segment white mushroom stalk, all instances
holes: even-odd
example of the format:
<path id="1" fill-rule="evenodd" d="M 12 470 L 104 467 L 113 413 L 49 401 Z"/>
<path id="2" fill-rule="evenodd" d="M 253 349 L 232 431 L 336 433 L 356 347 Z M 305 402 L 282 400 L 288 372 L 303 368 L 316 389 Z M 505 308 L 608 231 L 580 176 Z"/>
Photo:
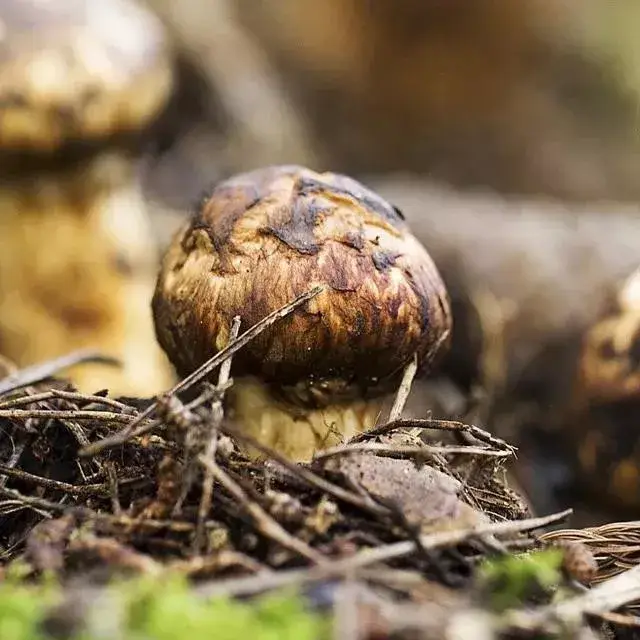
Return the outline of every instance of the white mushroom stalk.
<path id="1" fill-rule="evenodd" d="M 241 429 L 262 443 L 282 453 L 293 460 L 309 461 L 317 451 L 347 442 L 353 437 L 374 427 L 381 414 L 384 398 L 357 399 L 347 402 L 335 402 L 325 407 L 308 408 L 289 404 L 277 398 L 265 383 L 254 377 L 239 377 L 229 391 L 230 417 Z M 248 449 L 248 454 L 258 453 Z"/>

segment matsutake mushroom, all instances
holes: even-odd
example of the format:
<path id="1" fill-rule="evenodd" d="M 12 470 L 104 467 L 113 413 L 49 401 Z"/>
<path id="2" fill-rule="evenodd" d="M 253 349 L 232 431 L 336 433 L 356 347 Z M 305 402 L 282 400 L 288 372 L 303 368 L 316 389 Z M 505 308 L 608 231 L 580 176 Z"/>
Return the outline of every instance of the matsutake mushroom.
<path id="1" fill-rule="evenodd" d="M 173 81 L 171 58 L 163 27 L 156 17 L 128 0 L 66 0 L 60 3 L 31 0 L 3 0 L 0 9 L 0 353 L 22 366 L 85 347 L 95 348 L 124 362 L 123 370 L 84 365 L 68 373 L 79 388 L 91 391 L 107 387 L 114 393 L 153 394 L 166 386 L 172 373 L 168 362 L 155 341 L 150 306 L 158 259 L 140 188 L 138 158 L 146 138 L 168 99 Z"/>
<path id="2" fill-rule="evenodd" d="M 579 485 L 593 496 L 605 501 L 608 507 L 636 510 L 640 504 L 640 442 L 638 425 L 640 417 L 640 267 L 625 279 L 618 289 L 615 300 L 605 309 L 584 335 L 574 383 L 572 398 L 565 427 L 568 438 L 573 445 Z"/>
<path id="3" fill-rule="evenodd" d="M 273 166 L 238 175 L 216 186 L 202 201 L 192 218 L 178 232 L 165 253 L 152 304 L 158 340 L 181 376 L 188 374 L 226 345 L 234 316 L 238 315 L 245 330 L 317 284 L 324 290 L 299 310 L 269 328 L 234 356 L 232 371 L 234 383 L 228 394 L 228 416 L 244 431 L 295 460 L 309 460 L 316 450 L 348 439 L 376 424 L 384 398 L 395 390 L 405 366 L 417 355 L 419 372 L 427 372 L 447 350 L 452 323 L 449 299 L 437 268 L 422 245 L 413 237 L 399 210 L 350 177 L 331 173 L 318 173 L 299 166 Z"/>

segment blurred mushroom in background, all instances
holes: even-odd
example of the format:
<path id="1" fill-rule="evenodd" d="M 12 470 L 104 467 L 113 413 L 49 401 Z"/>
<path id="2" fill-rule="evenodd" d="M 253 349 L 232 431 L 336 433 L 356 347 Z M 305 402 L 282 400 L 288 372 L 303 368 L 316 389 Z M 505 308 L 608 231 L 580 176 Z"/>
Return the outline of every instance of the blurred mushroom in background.
<path id="1" fill-rule="evenodd" d="M 139 160 L 148 137 L 168 98 L 172 85 L 171 56 L 162 25 L 153 15 L 130 0 L 68 0 L 62 3 L 31 0 L 5 0 L 0 7 L 0 218 L 0 353 L 22 366 L 57 356 L 81 347 L 92 347 L 123 360 L 123 370 L 85 365 L 70 372 L 70 377 L 84 391 L 106 388 L 121 394 L 151 394 L 164 388 L 171 379 L 170 367 L 154 338 L 150 306 L 157 262 L 157 252 L 141 189 Z"/>
<path id="2" fill-rule="evenodd" d="M 640 507 L 640 434 L 638 427 L 640 420 L 640 269 L 636 269 L 621 285 L 614 298 L 584 334 L 573 387 L 572 401 L 564 425 L 565 439 L 572 443 L 579 480 L 585 490 L 632 512 Z"/>

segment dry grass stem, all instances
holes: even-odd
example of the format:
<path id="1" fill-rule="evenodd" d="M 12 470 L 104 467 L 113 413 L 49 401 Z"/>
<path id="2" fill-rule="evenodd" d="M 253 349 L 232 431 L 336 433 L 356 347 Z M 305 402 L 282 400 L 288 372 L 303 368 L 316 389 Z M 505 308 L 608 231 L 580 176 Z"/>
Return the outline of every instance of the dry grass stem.
<path id="1" fill-rule="evenodd" d="M 11 420 L 46 419 L 52 419 L 71 420 L 75 421 L 82 420 L 111 423 L 123 423 L 127 424 L 131 423 L 134 418 L 130 415 L 124 415 L 119 413 L 102 411 L 98 411 L 43 409 L 0 409 L 0 418 L 5 418 Z"/>
<path id="2" fill-rule="evenodd" d="M 485 430 L 474 425 L 470 425 L 459 421 L 447 420 L 425 419 L 400 419 L 381 425 L 367 432 L 359 434 L 349 442 L 353 444 L 375 437 L 388 434 L 395 430 L 411 428 L 422 429 L 426 430 L 430 429 L 469 434 L 476 439 L 490 446 L 515 453 L 516 448 Z"/>
<path id="3" fill-rule="evenodd" d="M 206 448 L 204 452 L 204 459 L 214 463 L 217 445 L 218 431 L 220 423 L 224 417 L 222 404 L 224 391 L 219 391 L 229 382 L 232 360 L 231 355 L 221 364 L 217 388 L 219 393 L 212 405 L 207 428 L 209 432 Z M 214 475 L 210 467 L 205 465 L 200 504 L 198 510 L 198 519 L 194 541 L 195 549 L 202 551 L 206 543 L 205 536 L 205 524 L 206 518 L 211 508 L 212 502 L 214 479 Z M 241 321 L 240 316 L 235 316 L 230 330 L 229 344 L 238 338 Z"/>
<path id="4" fill-rule="evenodd" d="M 498 450 L 488 448 L 468 446 L 436 446 L 430 445 L 412 446 L 390 445 L 379 443 L 362 442 L 353 444 L 340 445 L 316 453 L 314 457 L 315 461 L 324 460 L 332 457 L 357 453 L 374 453 L 381 456 L 395 457 L 410 457 L 421 458 L 428 457 L 438 454 L 445 455 L 449 454 L 482 456 L 498 458 L 505 458 L 513 455 L 510 451 Z"/>
<path id="5" fill-rule="evenodd" d="M 389 414 L 388 422 L 394 421 L 400 418 L 410 393 L 413 381 L 417 371 L 418 363 L 417 353 L 413 357 L 405 368 L 402 380 L 397 393 L 392 407 Z"/>
<path id="6" fill-rule="evenodd" d="M 92 350 L 79 350 L 58 358 L 20 369 L 0 380 L 0 396 L 26 386 L 31 385 L 54 376 L 64 369 L 86 363 L 97 363 L 112 366 L 122 366 L 121 362 L 117 359 Z"/>
<path id="7" fill-rule="evenodd" d="M 55 389 L 46 392 L 36 393 L 19 396 L 0 402 L 0 409 L 11 409 L 23 406 L 27 406 L 55 399 L 62 399 L 79 404 L 90 404 L 106 406 L 124 413 L 135 413 L 135 409 L 117 400 L 105 396 L 93 395 Z"/>
<path id="8" fill-rule="evenodd" d="M 595 527 L 589 527 L 581 529 L 560 529 L 544 533 L 539 536 L 540 541 L 548 543 L 567 541 L 576 541 L 585 544 L 591 551 L 598 562 L 599 570 L 594 582 L 601 582 L 633 567 L 640 564 L 640 521 L 626 521 L 610 523 Z"/>
<path id="9" fill-rule="evenodd" d="M 634 567 L 575 597 L 531 611 L 518 611 L 505 618 L 505 624 L 530 630 L 562 628 L 577 628 L 583 621 L 585 616 L 606 614 L 629 604 L 640 600 L 640 567 Z"/>

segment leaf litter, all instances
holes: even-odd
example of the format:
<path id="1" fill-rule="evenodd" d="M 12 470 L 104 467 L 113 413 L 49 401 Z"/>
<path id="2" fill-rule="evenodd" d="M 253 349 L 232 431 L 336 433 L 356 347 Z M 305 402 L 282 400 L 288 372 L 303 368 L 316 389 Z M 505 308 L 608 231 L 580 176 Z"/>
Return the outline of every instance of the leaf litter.
<path id="1" fill-rule="evenodd" d="M 111 398 L 105 390 L 83 395 L 62 377 L 61 370 L 86 360 L 112 362 L 96 353 L 80 353 L 20 371 L 6 362 L 0 382 L 0 551 L 5 569 L 24 563 L 29 578 L 54 574 L 73 594 L 79 582 L 90 590 L 116 575 L 180 575 L 190 580 L 197 595 L 247 598 L 285 588 L 301 589 L 312 606 L 332 610 L 338 627 L 355 615 L 359 637 L 453 637 L 470 626 L 493 637 L 593 629 L 635 627 L 634 602 L 640 601 L 639 557 L 640 523 L 621 523 L 588 530 L 553 529 L 570 516 L 571 510 L 533 518 L 525 499 L 509 485 L 509 462 L 517 453 L 512 446 L 481 428 L 458 421 L 400 418 L 415 373 L 410 363 L 386 422 L 342 445 L 318 453 L 310 464 L 294 463 L 237 430 L 224 419 L 224 392 L 233 382 L 229 377 L 232 356 L 265 328 L 290 313 L 318 292 L 314 289 L 242 333 L 237 322 L 228 345 L 200 369 L 158 398 Z M 565 580 L 546 599 L 523 602 L 514 610 L 494 612 L 478 580 L 478 568 L 485 562 L 524 557 L 550 546 L 562 551 Z M 218 370 L 217 385 L 206 382 Z M 244 454 L 249 446 L 258 456 Z"/>

